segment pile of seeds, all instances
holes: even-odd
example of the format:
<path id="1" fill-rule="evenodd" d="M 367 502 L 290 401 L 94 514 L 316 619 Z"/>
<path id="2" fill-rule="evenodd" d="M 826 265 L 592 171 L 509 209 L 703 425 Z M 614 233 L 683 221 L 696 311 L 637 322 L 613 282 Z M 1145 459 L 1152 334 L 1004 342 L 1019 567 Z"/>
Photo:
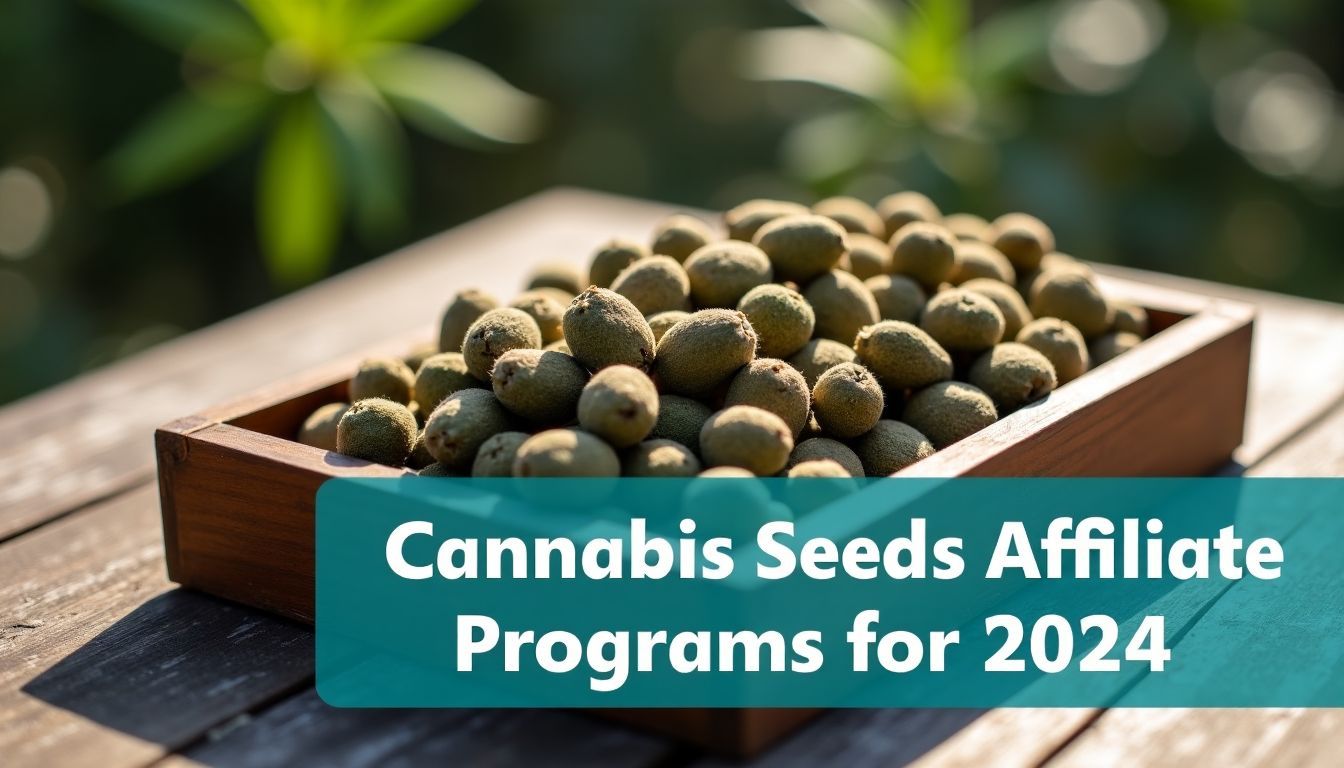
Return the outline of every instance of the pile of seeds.
<path id="1" fill-rule="evenodd" d="M 595 250 L 586 276 L 568 264 L 549 264 L 533 272 L 525 291 L 506 303 L 475 289 L 459 293 L 444 311 L 438 346 L 411 359 L 367 359 L 349 380 L 349 402 L 324 405 L 303 423 L 299 441 L 358 458 L 440 476 L 696 476 L 704 472 L 815 477 L 886 476 L 959 441 L 1136 345 L 1148 332 L 1146 311 L 1103 297 L 1089 267 L 1056 250 L 1052 230 L 1033 216 L 1014 212 L 990 222 L 969 214 L 942 215 L 926 196 L 902 191 L 871 206 L 854 198 L 830 198 L 811 207 L 775 200 L 751 200 L 723 214 L 723 232 L 690 215 L 674 215 L 657 227 L 648 244 L 614 239 Z"/>

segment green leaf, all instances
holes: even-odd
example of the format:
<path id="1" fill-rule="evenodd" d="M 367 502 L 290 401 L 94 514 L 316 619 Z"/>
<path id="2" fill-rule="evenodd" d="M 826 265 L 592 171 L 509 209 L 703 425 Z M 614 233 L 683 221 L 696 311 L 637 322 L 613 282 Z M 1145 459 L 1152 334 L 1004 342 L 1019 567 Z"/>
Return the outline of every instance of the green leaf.
<path id="1" fill-rule="evenodd" d="M 365 71 L 372 82 L 407 121 L 425 132 L 451 143 L 465 143 L 475 136 L 502 143 L 519 143 L 531 141 L 539 135 L 544 111 L 543 102 L 511 85 L 487 68 L 471 60 L 445 51 L 417 46 L 406 45 L 380 49 L 365 61 Z"/>
<path id="2" fill-rule="evenodd" d="M 851 94 L 885 107 L 899 85 L 896 76 L 900 69 L 887 53 L 866 40 L 850 35 L 816 27 L 794 27 L 758 31 L 746 34 L 739 49 L 739 71 L 749 79 L 775 81 L 807 82 Z"/>
<path id="3" fill-rule="evenodd" d="M 259 87 L 226 82 L 183 92 L 152 115 L 107 158 L 105 168 L 114 196 L 124 202 L 183 182 L 211 167 L 247 140 L 273 103 L 271 93 Z"/>
<path id="4" fill-rule="evenodd" d="M 357 224 L 366 238 L 383 237 L 401 227 L 405 222 L 407 165 L 405 139 L 394 113 L 367 81 L 353 75 L 327 82 L 319 91 L 319 99 L 335 133 L 343 167 L 349 171 L 348 185 L 353 199 Z"/>
<path id="5" fill-rule="evenodd" d="M 342 205 L 341 179 L 320 108 L 313 99 L 300 98 L 292 101 L 276 126 L 262 161 L 258 198 L 258 219 L 261 242 L 273 280 L 279 285 L 289 287 L 301 285 L 322 276 L 327 267 L 338 236 Z"/>
<path id="6" fill-rule="evenodd" d="M 371 41 L 419 41 L 448 26 L 473 5 L 476 0 L 364 0 L 358 29 L 354 30 L 361 39 Z"/>
<path id="7" fill-rule="evenodd" d="M 832 30 L 863 38 L 883 48 L 891 47 L 898 39 L 900 31 L 900 18 L 894 3 L 877 0 L 791 0 L 792 5 Z"/>
<path id="8" fill-rule="evenodd" d="M 311 14 L 311 0 L 301 0 L 297 3 L 290 0 L 239 0 L 259 25 L 275 41 L 286 39 L 296 34 L 298 27 L 302 25 L 302 16 Z"/>
<path id="9" fill-rule="evenodd" d="M 955 73 L 966 42 L 966 34 L 970 21 L 969 0 L 926 0 L 913 6 L 899 54 L 911 74 L 917 81 L 921 79 L 943 81 Z"/>
<path id="10" fill-rule="evenodd" d="M 260 29 L 237 4 L 224 0 L 95 0 L 145 34 L 173 50 L 184 52 L 199 45 L 211 53 L 230 55 L 255 55 L 265 49 L 266 41 Z"/>

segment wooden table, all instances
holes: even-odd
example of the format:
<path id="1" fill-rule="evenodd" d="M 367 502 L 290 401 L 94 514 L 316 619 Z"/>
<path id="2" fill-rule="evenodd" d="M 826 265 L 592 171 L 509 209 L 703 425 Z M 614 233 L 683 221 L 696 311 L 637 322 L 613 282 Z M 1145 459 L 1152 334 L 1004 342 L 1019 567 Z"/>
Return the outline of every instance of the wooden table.
<path id="1" fill-rule="evenodd" d="M 543 257 L 580 259 L 610 235 L 643 237 L 666 207 L 569 190 L 545 193 L 249 313 L 168 343 L 0 410 L 0 766 L 260 765 L 517 764 L 708 766 L 719 762 L 682 746 L 574 714 L 554 711 L 477 711 L 335 710 L 321 703 L 313 688 L 312 630 L 183 589 L 166 582 L 151 440 L 154 426 L 330 359 L 422 327 L 428 339 L 451 292 L 470 283 L 504 296 L 517 290 L 518 263 Z M 1344 752 L 1344 710 L 861 710 L 832 712 L 756 762 L 762 765 L 1105 765 L 1338 764 Z M 1141 279 L 1250 301 L 1260 306 L 1246 442 L 1229 472 L 1257 475 L 1338 475 L 1344 472 L 1344 307 L 1142 273 Z"/>

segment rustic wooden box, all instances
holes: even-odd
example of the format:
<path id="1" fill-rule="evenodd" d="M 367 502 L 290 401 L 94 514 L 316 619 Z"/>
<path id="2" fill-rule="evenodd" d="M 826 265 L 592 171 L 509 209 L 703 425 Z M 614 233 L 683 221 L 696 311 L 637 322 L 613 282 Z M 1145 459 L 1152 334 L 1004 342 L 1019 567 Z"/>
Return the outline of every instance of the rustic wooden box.
<path id="1" fill-rule="evenodd" d="M 1253 308 L 1247 305 L 1115 279 L 1101 278 L 1107 295 L 1147 307 L 1155 334 L 1136 349 L 1062 387 L 1045 400 L 1010 415 L 969 438 L 903 471 L 901 476 L 1178 476 L 1206 474 L 1225 465 L 1242 439 L 1250 361 Z M 313 621 L 314 579 L 314 497 L 322 482 L 336 476 L 396 476 L 405 472 L 308 447 L 291 440 L 302 420 L 320 404 L 345 399 L 345 381 L 362 355 L 345 359 L 233 402 L 169 424 L 156 431 L 156 442 L 168 576 L 175 582 L 304 622 Z M 790 732 L 818 711 L 799 709 L 659 709 L 655 710 L 602 710 L 600 715 L 648 728 L 727 754 L 754 754 Z M 420 338 L 392 341 L 379 352 L 404 353 Z"/>

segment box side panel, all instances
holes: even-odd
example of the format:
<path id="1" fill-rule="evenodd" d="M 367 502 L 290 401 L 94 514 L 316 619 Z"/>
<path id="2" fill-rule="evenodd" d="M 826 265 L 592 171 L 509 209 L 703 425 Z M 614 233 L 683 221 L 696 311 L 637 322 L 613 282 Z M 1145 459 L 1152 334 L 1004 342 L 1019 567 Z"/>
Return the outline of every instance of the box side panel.
<path id="1" fill-rule="evenodd" d="M 1124 381 L 1111 395 L 1078 409 L 1007 450 L 992 454 L 965 473 L 974 476 L 1198 476 L 1222 469 L 1242 442 L 1248 396 L 1252 327 L 1248 321 L 1146 374 Z M 1099 369 L 1098 375 L 1126 373 L 1119 358 L 1113 370 Z M 1144 354 L 1141 346 L 1129 355 Z"/>
<path id="2" fill-rule="evenodd" d="M 175 582 L 308 623 L 313 620 L 314 582 L 314 500 L 321 483 L 334 476 L 400 476 L 403 470 L 375 465 L 226 425 L 214 425 L 184 436 L 181 446 L 160 455 L 165 521 L 172 519 L 173 534 L 169 574 Z"/>

